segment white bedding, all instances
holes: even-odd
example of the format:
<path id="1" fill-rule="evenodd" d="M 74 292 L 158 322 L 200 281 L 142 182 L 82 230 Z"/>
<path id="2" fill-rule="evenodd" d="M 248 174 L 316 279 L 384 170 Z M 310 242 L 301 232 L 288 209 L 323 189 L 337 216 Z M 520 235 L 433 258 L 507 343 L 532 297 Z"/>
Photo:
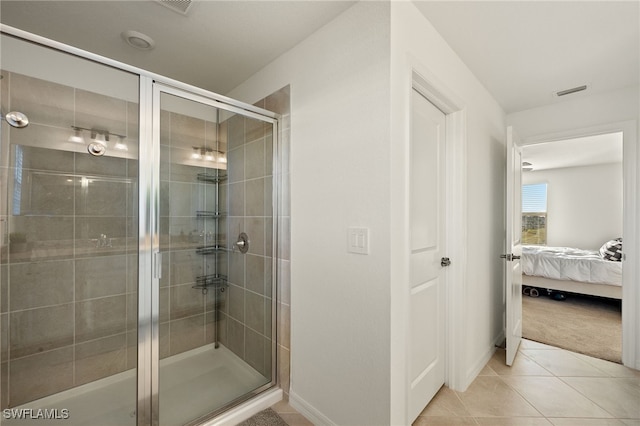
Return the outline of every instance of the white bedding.
<path id="1" fill-rule="evenodd" d="M 598 251 L 583 250 L 574 248 L 560 247 L 528 246 L 523 246 L 521 261 L 522 265 L 522 272 L 527 275 L 538 276 L 560 280 L 568 280 L 600 284 L 606 284 L 621 286 L 622 280 L 622 262 L 617 262 L 605 260 L 601 257 Z"/>

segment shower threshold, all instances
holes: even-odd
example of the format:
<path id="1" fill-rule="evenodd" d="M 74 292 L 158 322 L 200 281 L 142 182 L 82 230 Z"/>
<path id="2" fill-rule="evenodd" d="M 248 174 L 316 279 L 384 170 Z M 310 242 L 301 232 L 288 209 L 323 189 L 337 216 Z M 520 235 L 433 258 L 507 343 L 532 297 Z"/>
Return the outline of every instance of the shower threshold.
<path id="1" fill-rule="evenodd" d="M 160 360 L 160 422 L 163 426 L 182 425 L 207 414 L 256 389 L 270 381 L 224 346 L 214 349 L 215 345 L 211 344 Z M 12 413 L 26 413 L 27 419 L 7 419 L 4 410 L 1 425 L 41 425 L 45 424 L 103 426 L 123 426 L 136 424 L 136 370 L 132 369 L 124 372 L 18 406 L 8 409 Z M 35 417 L 39 414 L 57 417 L 45 420 Z"/>

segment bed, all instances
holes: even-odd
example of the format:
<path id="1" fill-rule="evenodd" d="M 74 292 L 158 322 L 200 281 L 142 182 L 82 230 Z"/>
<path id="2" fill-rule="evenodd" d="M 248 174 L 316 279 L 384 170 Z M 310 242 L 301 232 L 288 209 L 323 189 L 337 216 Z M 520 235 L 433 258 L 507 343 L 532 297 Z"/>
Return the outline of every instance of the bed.
<path id="1" fill-rule="evenodd" d="M 607 256 L 600 251 L 563 247 L 529 246 L 524 245 L 521 258 L 523 277 L 523 287 L 534 287 L 618 299 L 622 299 L 622 261 L 607 260 Z"/>

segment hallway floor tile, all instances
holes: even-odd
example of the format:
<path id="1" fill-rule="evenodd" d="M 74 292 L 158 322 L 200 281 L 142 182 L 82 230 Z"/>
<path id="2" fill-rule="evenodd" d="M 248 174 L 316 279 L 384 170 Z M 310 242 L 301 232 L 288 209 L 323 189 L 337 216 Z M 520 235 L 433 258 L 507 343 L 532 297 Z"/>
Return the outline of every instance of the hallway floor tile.
<path id="1" fill-rule="evenodd" d="M 505 351 L 499 348 L 477 378 L 465 392 L 459 392 L 443 387 L 415 421 L 412 426 L 437 425 L 494 425 L 523 426 L 553 425 L 558 426 L 572 425 L 589 426 L 640 426 L 640 372 L 620 365 L 531 341 L 523 340 L 518 354 L 512 367 L 505 366 Z"/>

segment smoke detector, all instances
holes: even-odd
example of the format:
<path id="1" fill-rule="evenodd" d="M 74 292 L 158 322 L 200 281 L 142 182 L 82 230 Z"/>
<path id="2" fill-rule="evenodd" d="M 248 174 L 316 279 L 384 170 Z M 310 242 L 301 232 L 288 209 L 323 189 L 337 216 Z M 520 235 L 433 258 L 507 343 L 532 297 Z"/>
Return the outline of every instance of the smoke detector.
<path id="1" fill-rule="evenodd" d="M 126 43 L 135 48 L 142 50 L 152 50 L 155 46 L 155 41 L 150 37 L 138 31 L 129 30 L 121 33 L 122 37 Z"/>
<path id="2" fill-rule="evenodd" d="M 168 8 L 173 11 L 186 16 L 188 12 L 192 5 L 193 1 L 191 0 L 156 0 L 156 2 Z"/>

